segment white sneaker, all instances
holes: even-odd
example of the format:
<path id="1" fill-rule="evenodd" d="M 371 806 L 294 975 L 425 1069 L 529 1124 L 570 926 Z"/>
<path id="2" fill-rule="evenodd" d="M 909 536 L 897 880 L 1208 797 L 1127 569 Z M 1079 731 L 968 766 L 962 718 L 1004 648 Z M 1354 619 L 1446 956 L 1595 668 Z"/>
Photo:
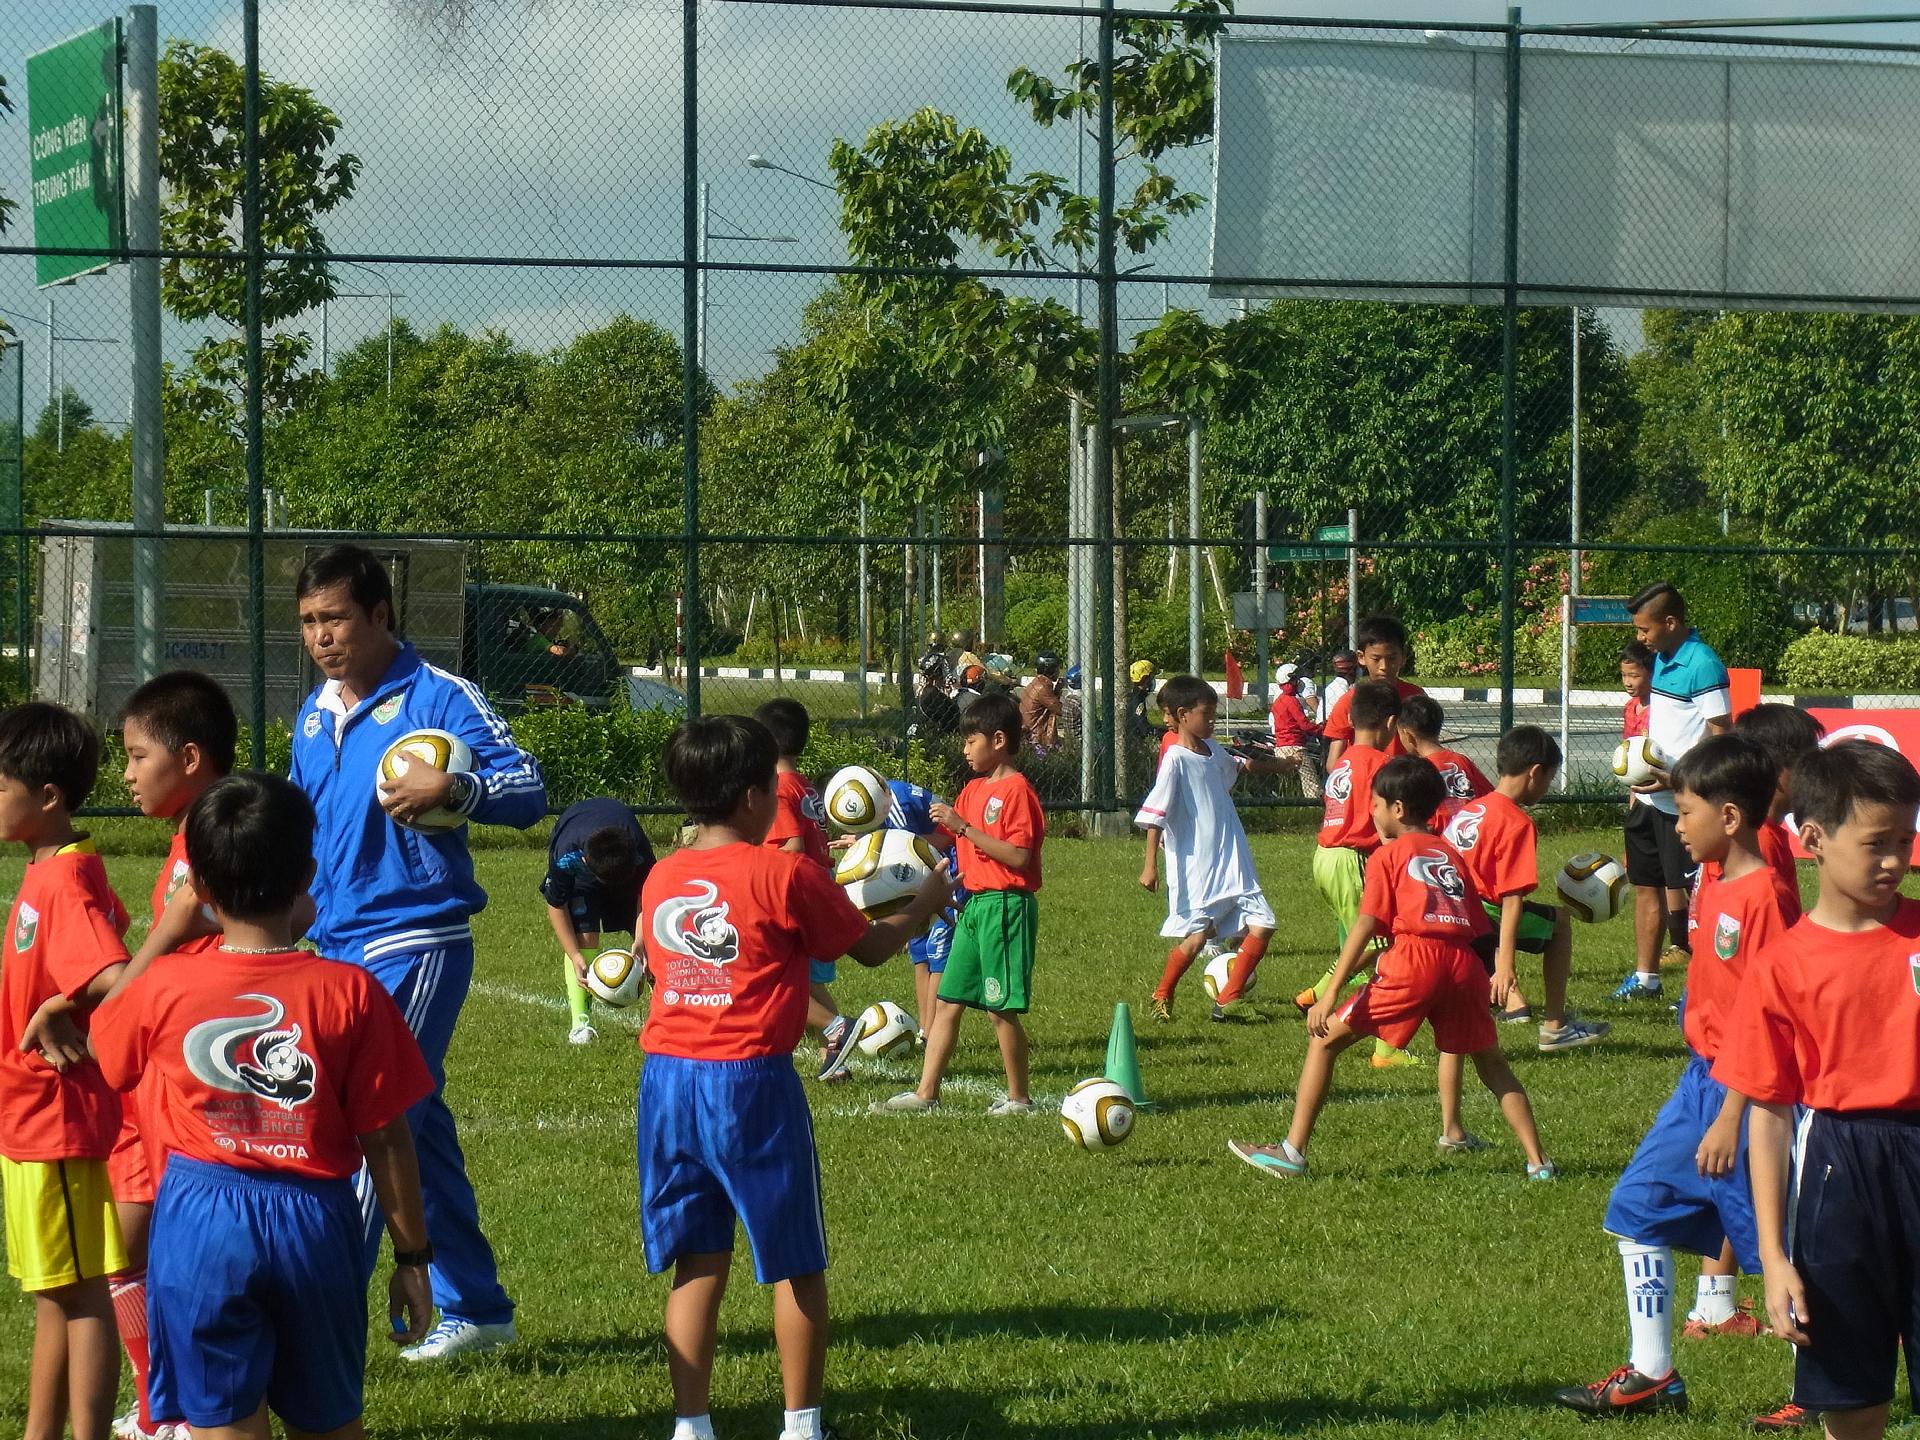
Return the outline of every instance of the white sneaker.
<path id="1" fill-rule="evenodd" d="M 591 1044 L 597 1037 L 597 1030 L 589 1023 L 582 1022 L 571 1029 L 568 1035 L 568 1041 L 571 1045 L 580 1046 Z"/>
<path id="2" fill-rule="evenodd" d="M 192 1432 L 187 1424 L 159 1423 L 151 1432 L 140 1427 L 137 1409 L 114 1418 L 111 1423 L 109 1433 L 113 1440 L 191 1440 Z"/>
<path id="3" fill-rule="evenodd" d="M 996 1117 L 1010 1117 L 1027 1116 L 1035 1113 L 1035 1106 L 1030 1102 L 1006 1098 L 988 1107 L 986 1114 Z"/>
<path id="4" fill-rule="evenodd" d="M 914 1091 L 906 1091 L 885 1101 L 874 1102 L 869 1108 L 871 1114 L 920 1114 L 932 1112 L 940 1106 L 938 1101 L 924 1098 Z"/>
<path id="5" fill-rule="evenodd" d="M 494 1324 L 480 1324 L 444 1315 L 419 1343 L 400 1352 L 400 1359 L 418 1362 L 438 1361 L 462 1355 L 483 1353 L 516 1341 L 517 1333 L 513 1321 Z"/>

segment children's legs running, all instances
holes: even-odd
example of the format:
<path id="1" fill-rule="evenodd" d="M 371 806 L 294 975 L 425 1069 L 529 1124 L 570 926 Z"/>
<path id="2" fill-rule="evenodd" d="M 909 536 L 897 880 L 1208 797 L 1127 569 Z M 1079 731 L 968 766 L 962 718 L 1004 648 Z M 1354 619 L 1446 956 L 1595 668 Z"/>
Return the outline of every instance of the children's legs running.
<path id="1" fill-rule="evenodd" d="M 1724 1239 L 1718 1255 L 1702 1258 L 1694 1306 L 1686 1318 L 1711 1325 L 1719 1325 L 1733 1319 L 1738 1312 L 1737 1291 L 1738 1268 L 1730 1239 Z"/>
<path id="2" fill-rule="evenodd" d="M 1029 1102 L 1028 1040 L 1019 1016 L 996 1013 L 991 1014 L 1003 1063 L 1010 1101 Z"/>
<path id="3" fill-rule="evenodd" d="M 1170 950 L 1160 982 L 1153 995 L 1153 999 L 1170 1000 L 1179 981 L 1203 948 L 1212 931 L 1203 929 L 1184 938 Z"/>
<path id="4" fill-rule="evenodd" d="M 945 1069 L 956 1045 L 959 1026 L 966 1006 L 936 998 L 933 1022 L 928 1028 L 922 1076 L 916 1092 L 926 1099 L 938 1100 Z"/>
<path id="5" fill-rule="evenodd" d="M 1497 1047 L 1475 1052 L 1471 1057 L 1482 1082 L 1498 1101 L 1504 1117 L 1522 1146 L 1529 1166 L 1537 1167 L 1545 1161 L 1529 1100 L 1523 1087 Z"/>
<path id="6" fill-rule="evenodd" d="M 58 1292 L 39 1292 L 35 1298 L 36 1319 L 31 1363 L 25 1440 L 61 1440 L 66 1430 L 68 1395 L 68 1343 L 66 1314 L 55 1297 Z"/>
<path id="7" fill-rule="evenodd" d="M 914 983 L 916 1002 L 916 1022 L 924 1036 L 931 1026 L 934 1017 L 939 977 L 931 972 L 926 964 L 917 962 L 914 966 Z"/>
<path id="8" fill-rule="evenodd" d="M 664 1330 L 676 1416 L 705 1416 L 710 1410 L 710 1388 L 719 1313 L 727 1285 L 732 1256 L 730 1252 L 681 1256 L 678 1260 L 665 1311 Z"/>
<path id="9" fill-rule="evenodd" d="M 1689 897 L 1684 889 L 1667 888 L 1664 893 L 1669 944 L 1686 955 L 1691 953 L 1689 914 Z"/>
<path id="10" fill-rule="evenodd" d="M 1264 956 L 1273 933 L 1269 928 L 1249 927 L 1239 947 L 1229 972 L 1228 984 L 1218 997 L 1218 1003 L 1224 1006 L 1240 999 L 1253 973 Z"/>
<path id="11" fill-rule="evenodd" d="M 1570 919 L 1563 907 L 1558 913 L 1553 934 L 1543 955 L 1543 969 L 1545 1000 L 1544 1022 L 1556 1030 L 1564 1025 L 1566 995 L 1570 979 L 1572 940 Z"/>
<path id="12" fill-rule="evenodd" d="M 1647 974 L 1658 974 L 1662 949 L 1661 942 L 1666 926 L 1663 888 L 1654 886 L 1635 886 L 1634 891 L 1634 920 L 1636 971 Z"/>
<path id="13" fill-rule="evenodd" d="M 1328 1036 L 1310 1039 L 1296 1090 L 1296 1102 L 1286 1141 L 1297 1152 L 1304 1155 L 1320 1112 L 1330 1092 L 1334 1061 L 1338 1055 L 1363 1037 L 1336 1016 L 1330 1021 Z"/>
<path id="14" fill-rule="evenodd" d="M 822 1401 L 828 1332 L 827 1286 L 823 1271 L 776 1283 L 773 1304 L 774 1330 L 780 1361 L 786 1410 L 818 1408 Z"/>
<path id="15" fill-rule="evenodd" d="M 1863 1409 L 1843 1412 L 1828 1412 L 1822 1415 L 1828 1440 L 1879 1440 L 1886 1432 L 1891 1404 L 1883 1404 Z"/>
<path id="16" fill-rule="evenodd" d="M 1653 1379 L 1663 1379 L 1672 1369 L 1672 1328 L 1674 1257 L 1671 1248 L 1623 1239 L 1617 1243 L 1622 1260 L 1625 1298 L 1627 1303 L 1630 1340 L 1629 1362 L 1635 1370 Z"/>
<path id="17" fill-rule="evenodd" d="M 827 986 L 814 981 L 809 987 L 809 997 L 807 1023 L 808 1029 L 816 1033 L 824 1033 L 827 1027 L 841 1014 Z"/>
<path id="18" fill-rule="evenodd" d="M 1465 1066 L 1464 1057 L 1442 1051 L 1437 1061 L 1437 1086 L 1442 1122 L 1442 1137 L 1455 1142 L 1465 1139 L 1466 1133 L 1461 1117 L 1464 1071 Z"/>
<path id="19" fill-rule="evenodd" d="M 38 1294 L 28 1436 L 58 1440 L 66 1420 L 75 1440 L 106 1440 L 119 1378 L 119 1350 L 108 1283 L 102 1276 Z M 50 1428 L 40 1422 L 49 1400 L 52 1404 Z"/>
<path id="20" fill-rule="evenodd" d="M 151 1204 L 123 1200 L 116 1203 L 116 1213 L 128 1266 L 108 1279 L 117 1331 L 134 1376 L 138 1420 L 143 1431 L 155 1428 L 148 1401 L 147 1384 L 149 1362 L 146 1285 L 147 1242 L 152 1210 Z"/>
<path id="21" fill-rule="evenodd" d="M 590 1023 L 590 998 L 575 972 L 570 958 L 563 954 L 562 959 L 563 982 L 570 1012 L 570 1028 L 577 1028 Z M 597 931 L 578 935 L 579 942 L 583 950 L 597 950 L 600 938 Z"/>

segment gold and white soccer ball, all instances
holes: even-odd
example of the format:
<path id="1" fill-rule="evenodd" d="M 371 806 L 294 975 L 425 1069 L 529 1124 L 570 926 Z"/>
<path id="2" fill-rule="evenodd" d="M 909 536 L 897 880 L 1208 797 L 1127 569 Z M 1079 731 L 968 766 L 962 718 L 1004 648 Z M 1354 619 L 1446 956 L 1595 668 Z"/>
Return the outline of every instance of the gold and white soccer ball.
<path id="1" fill-rule="evenodd" d="M 1643 785 L 1655 779 L 1655 772 L 1669 770 L 1671 763 L 1648 736 L 1641 735 L 1626 738 L 1619 743 L 1613 755 L 1612 768 L 1614 775 L 1629 787 Z"/>
<path id="2" fill-rule="evenodd" d="M 888 999 L 869 1005 L 861 1014 L 857 1022 L 857 1046 L 861 1053 L 870 1058 L 887 1058 L 910 1049 L 919 1030 L 915 1022 L 901 1007 Z"/>
<path id="3" fill-rule="evenodd" d="M 1622 908 L 1629 886 L 1625 871 L 1617 860 L 1600 852 L 1583 852 L 1568 860 L 1556 877 L 1558 894 L 1575 917 L 1590 924 L 1611 920 Z"/>
<path id="4" fill-rule="evenodd" d="M 1064 1132 L 1074 1143 L 1089 1151 L 1107 1150 L 1122 1144 L 1132 1132 L 1135 1118 L 1135 1104 L 1123 1087 L 1108 1078 L 1085 1079 L 1073 1086 L 1061 1104 L 1061 1119 Z"/>
<path id="5" fill-rule="evenodd" d="M 422 764 L 445 772 L 457 774 L 472 771 L 473 757 L 470 748 L 460 737 L 440 729 L 420 729 L 401 735 L 390 745 L 381 758 L 376 785 L 377 796 L 384 801 L 388 782 L 400 778 L 413 764 Z M 397 823 L 417 831 L 431 833 L 456 829 L 466 823 L 466 816 L 443 807 Z"/>
<path id="6" fill-rule="evenodd" d="M 1220 951 L 1205 966 L 1202 979 L 1203 987 L 1209 998 L 1217 1002 L 1221 993 L 1226 990 L 1236 955 L 1235 951 Z M 1257 970 L 1248 976 L 1241 998 L 1252 994 L 1256 987 L 1258 974 Z"/>
<path id="7" fill-rule="evenodd" d="M 872 833 L 885 824 L 893 800 L 886 779 L 867 766 L 855 764 L 844 767 L 835 773 L 829 781 L 823 798 L 828 819 L 839 831 L 855 834 Z"/>
<path id="8" fill-rule="evenodd" d="M 601 951 L 588 963 L 586 971 L 586 988 L 599 1000 L 612 1008 L 627 1008 L 636 1003 L 644 991 L 646 979 L 645 963 L 630 949 L 611 947 Z"/>
<path id="9" fill-rule="evenodd" d="M 925 840 L 906 831 L 887 829 L 863 834 L 841 854 L 834 876 L 854 905 L 871 919 L 878 920 L 906 908 L 941 858 Z"/>

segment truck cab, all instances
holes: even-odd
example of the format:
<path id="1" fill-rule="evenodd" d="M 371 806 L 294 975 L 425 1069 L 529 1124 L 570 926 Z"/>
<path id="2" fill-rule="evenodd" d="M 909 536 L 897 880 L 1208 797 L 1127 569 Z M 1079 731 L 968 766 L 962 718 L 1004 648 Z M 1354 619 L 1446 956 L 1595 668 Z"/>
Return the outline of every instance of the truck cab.
<path id="1" fill-rule="evenodd" d="M 611 645 L 582 600 L 564 592 L 533 586 L 469 583 L 465 591 L 463 653 L 465 672 L 505 710 L 580 703 L 599 709 L 609 704 L 621 670 Z"/>

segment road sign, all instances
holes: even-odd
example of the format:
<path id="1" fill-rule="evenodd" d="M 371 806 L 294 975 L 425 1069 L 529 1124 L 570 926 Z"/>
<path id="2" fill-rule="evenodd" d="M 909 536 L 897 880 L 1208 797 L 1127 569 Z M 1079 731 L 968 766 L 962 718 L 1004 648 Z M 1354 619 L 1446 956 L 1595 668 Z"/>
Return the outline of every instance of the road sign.
<path id="1" fill-rule="evenodd" d="M 1268 559 L 1270 564 L 1286 564 L 1315 563 L 1337 559 L 1343 552 L 1316 545 L 1287 544 L 1268 546 Z"/>
<path id="2" fill-rule="evenodd" d="M 1628 597 L 1579 595 L 1570 597 L 1572 623 L 1576 625 L 1628 625 L 1632 623 L 1632 613 L 1628 608 Z"/>
<path id="3" fill-rule="evenodd" d="M 1284 591 L 1269 590 L 1263 593 L 1254 591 L 1237 592 L 1232 595 L 1232 615 L 1235 628 L 1249 630 L 1284 628 L 1288 622 Z"/>
<path id="4" fill-rule="evenodd" d="M 1319 526 L 1316 530 L 1314 537 L 1316 541 L 1325 542 L 1348 542 L 1351 538 L 1349 526 L 1344 524 Z"/>
<path id="5" fill-rule="evenodd" d="M 38 246 L 115 250 L 124 244 L 121 65 L 121 21 L 114 18 L 26 59 L 34 242 Z M 42 254 L 36 256 L 36 285 L 44 287 L 107 268 L 113 262 L 105 256 Z"/>

